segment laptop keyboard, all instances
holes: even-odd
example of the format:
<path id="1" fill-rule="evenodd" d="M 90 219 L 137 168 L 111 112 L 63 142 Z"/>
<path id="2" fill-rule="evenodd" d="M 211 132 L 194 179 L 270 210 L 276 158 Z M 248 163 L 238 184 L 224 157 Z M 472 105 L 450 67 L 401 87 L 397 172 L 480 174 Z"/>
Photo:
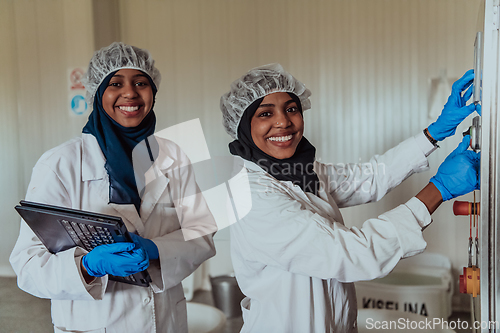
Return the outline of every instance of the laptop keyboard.
<path id="1" fill-rule="evenodd" d="M 94 226 L 88 224 L 72 222 L 62 219 L 60 221 L 70 236 L 77 245 L 89 251 L 90 251 L 97 246 L 104 244 L 111 244 L 115 242 L 109 229 L 104 227 Z M 124 277 L 119 277 L 131 281 L 136 282 L 135 276 L 131 275 Z"/>

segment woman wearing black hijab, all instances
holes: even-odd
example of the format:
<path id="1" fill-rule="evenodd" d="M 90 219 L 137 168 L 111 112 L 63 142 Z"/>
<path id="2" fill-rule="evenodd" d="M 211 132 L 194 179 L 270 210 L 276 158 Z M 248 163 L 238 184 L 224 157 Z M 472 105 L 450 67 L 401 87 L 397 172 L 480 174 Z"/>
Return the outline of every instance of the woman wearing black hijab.
<path id="1" fill-rule="evenodd" d="M 361 228 L 346 228 L 339 208 L 351 206 L 378 200 L 413 173 L 428 169 L 427 156 L 437 148 L 422 132 L 381 155 L 373 157 L 368 163 L 352 164 L 325 164 L 315 160 L 315 148 L 304 136 L 303 111 L 310 108 L 310 91 L 278 64 L 271 64 L 253 69 L 232 83 L 230 91 L 222 96 L 220 105 L 226 130 L 235 140 L 228 145 L 232 154 L 240 157 L 246 168 L 235 178 L 231 187 L 235 207 L 238 212 L 245 212 L 231 227 L 231 256 L 236 277 L 241 290 L 247 297 L 241 302 L 244 324 L 241 332 L 344 332 L 356 332 L 357 305 L 353 282 L 381 277 L 390 272 L 401 258 L 421 253 L 427 247 L 421 231 L 432 222 L 430 215 L 440 203 L 478 188 L 479 159 L 477 154 L 467 150 L 469 137 L 443 162 L 436 175 L 424 189 L 409 201 L 378 217 L 366 221 Z M 466 115 L 460 121 L 449 126 L 453 130 Z"/>
<path id="2" fill-rule="evenodd" d="M 35 165 L 25 200 L 120 216 L 134 239 L 134 243 L 117 243 L 98 246 L 89 252 L 79 246 L 53 255 L 48 251 L 23 220 L 19 238 L 9 259 L 17 275 L 19 288 L 36 296 L 52 299 L 52 318 L 55 332 L 187 332 L 186 307 L 181 281 L 195 270 L 201 263 L 215 254 L 212 236 L 216 229 L 215 223 L 196 184 L 189 159 L 173 142 L 154 136 L 156 119 L 153 107 L 161 76 L 148 51 L 121 43 L 114 43 L 95 53 L 90 62 L 84 84 L 87 90 L 87 100 L 94 108 L 80 136 L 46 152 Z M 108 279 L 108 275 L 125 276 L 139 272 L 148 269 L 151 280 L 149 288 L 117 282 Z"/>

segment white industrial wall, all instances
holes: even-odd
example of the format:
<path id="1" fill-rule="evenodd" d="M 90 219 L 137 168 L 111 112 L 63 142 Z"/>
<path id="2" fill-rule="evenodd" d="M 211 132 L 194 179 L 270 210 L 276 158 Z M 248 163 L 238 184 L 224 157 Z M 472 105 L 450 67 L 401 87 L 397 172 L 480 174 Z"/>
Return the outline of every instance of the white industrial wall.
<path id="1" fill-rule="evenodd" d="M 45 0 L 41 1 L 15 0 L 1 0 L 0 5 L 0 112 L 1 116 L 0 127 L 0 217 L 0 275 L 13 274 L 8 261 L 8 256 L 14 245 L 18 234 L 20 221 L 13 207 L 23 198 L 31 175 L 31 170 L 37 160 L 43 152 L 78 134 L 86 121 L 83 117 L 72 116 L 67 106 L 68 92 L 68 69 L 87 65 L 93 49 L 91 1 L 81 1 Z"/>
<path id="2" fill-rule="evenodd" d="M 312 109 L 305 114 L 305 135 L 317 148 L 317 158 L 332 163 L 362 161 L 377 153 L 381 153 L 426 127 L 438 114 L 448 95 L 451 82 L 472 66 L 474 40 L 480 0 L 331 0 L 185 0 L 171 1 L 149 0 L 118 1 L 121 41 L 151 50 L 163 77 L 155 108 L 158 130 L 195 118 L 200 118 L 212 157 L 226 154 L 230 138 L 223 130 L 218 106 L 220 95 L 227 91 L 231 82 L 252 67 L 277 61 L 312 90 Z M 8 256 L 17 236 L 19 220 L 13 207 L 24 195 L 33 165 L 44 151 L 80 133 L 87 116 L 72 116 L 67 110 L 67 69 L 86 65 L 93 52 L 92 2 L 88 0 L 73 1 L 55 0 L 0 0 L 0 88 L 1 112 L 0 207 L 1 211 L 0 256 L 0 273 L 9 274 Z M 443 204 L 434 215 L 434 223 L 424 232 L 429 251 L 441 253 L 451 258 L 456 278 L 467 257 L 468 219 L 455 219 L 449 202 Z M 343 210 L 348 225 L 360 225 L 365 220 L 403 203 L 425 186 L 441 161 L 461 139 L 461 134 L 447 140 L 430 158 L 431 171 L 414 176 L 380 202 Z M 219 274 L 231 271 L 228 249 L 229 239 L 226 229 L 216 235 L 218 255 L 210 261 L 210 273 Z M 465 298 L 456 296 L 457 305 Z"/>

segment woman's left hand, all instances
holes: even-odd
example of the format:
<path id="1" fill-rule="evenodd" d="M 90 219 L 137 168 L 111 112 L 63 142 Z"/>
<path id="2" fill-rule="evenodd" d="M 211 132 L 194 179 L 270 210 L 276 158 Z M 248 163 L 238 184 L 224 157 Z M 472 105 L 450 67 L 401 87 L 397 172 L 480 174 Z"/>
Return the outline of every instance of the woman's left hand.
<path id="1" fill-rule="evenodd" d="M 152 240 L 144 238 L 134 233 L 130 232 L 129 234 L 131 235 L 133 242 L 144 248 L 147 252 L 149 259 L 158 259 L 159 257 L 159 253 L 158 249 L 156 245 Z"/>
<path id="2" fill-rule="evenodd" d="M 440 192 L 444 201 L 469 193 L 479 188 L 480 182 L 480 153 L 476 153 L 468 149 L 470 142 L 470 136 L 465 136 L 459 145 L 444 161 L 440 166 L 435 176 L 431 178 L 430 182 L 432 182 Z"/>

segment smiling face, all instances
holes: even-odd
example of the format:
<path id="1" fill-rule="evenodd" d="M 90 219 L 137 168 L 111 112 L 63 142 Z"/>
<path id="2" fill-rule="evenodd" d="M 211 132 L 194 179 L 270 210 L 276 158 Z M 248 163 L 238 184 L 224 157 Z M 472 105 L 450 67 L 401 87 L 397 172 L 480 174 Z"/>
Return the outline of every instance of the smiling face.
<path id="1" fill-rule="evenodd" d="M 115 73 L 109 82 L 108 86 L 104 92 L 102 98 L 102 104 L 105 111 L 111 118 L 124 127 L 137 127 L 150 111 L 154 100 L 152 87 L 146 74 L 138 70 L 132 69 L 121 69 Z"/>
<path id="2" fill-rule="evenodd" d="M 252 118 L 251 123 L 251 135 L 253 140 L 257 147 L 267 154 L 278 159 L 285 159 L 293 156 L 299 143 L 303 137 L 304 123 L 302 115 L 295 101 L 285 92 L 278 92 L 270 94 L 265 97 Z"/>

